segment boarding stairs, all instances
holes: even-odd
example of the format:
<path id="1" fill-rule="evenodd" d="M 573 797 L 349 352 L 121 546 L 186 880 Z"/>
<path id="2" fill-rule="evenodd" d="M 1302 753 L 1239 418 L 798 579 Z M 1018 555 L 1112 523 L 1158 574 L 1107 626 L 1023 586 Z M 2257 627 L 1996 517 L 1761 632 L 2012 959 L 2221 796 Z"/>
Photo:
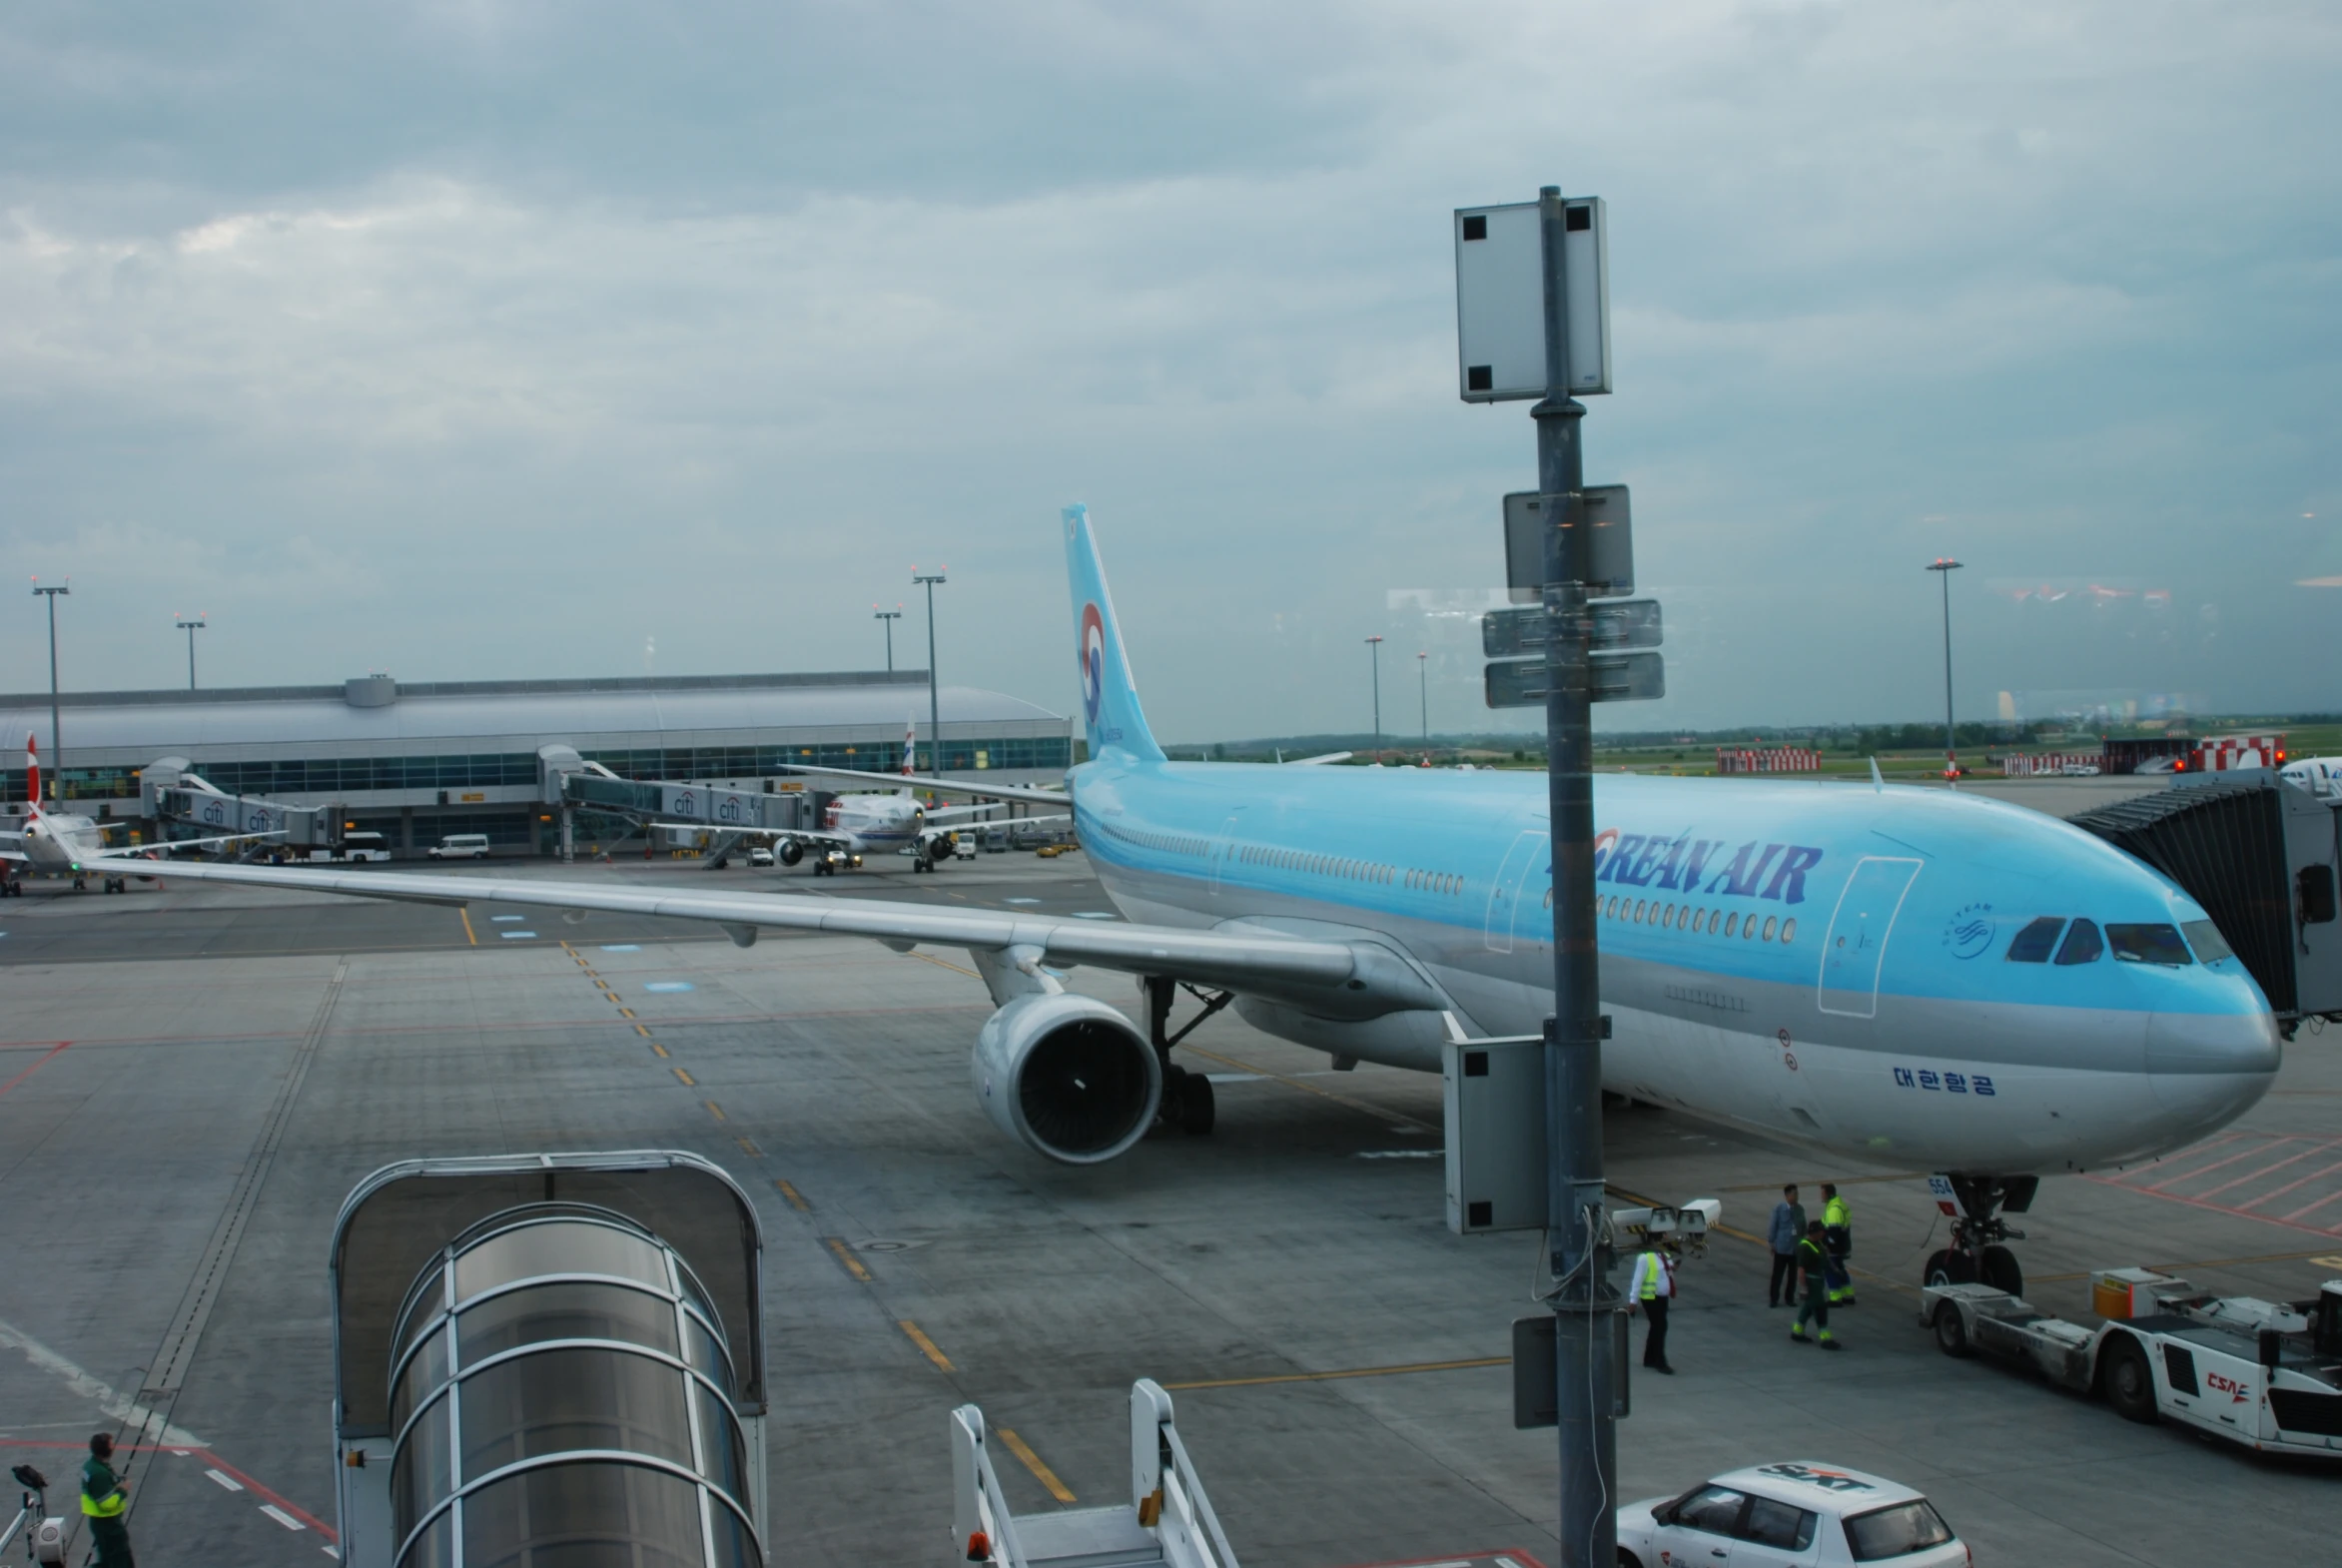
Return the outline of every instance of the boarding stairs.
<path id="1" fill-rule="evenodd" d="M 991 1458 L 985 1419 L 977 1405 L 964 1405 L 952 1412 L 956 1542 L 969 1562 L 990 1563 L 997 1568 L 1237 1568 L 1237 1563 L 1174 1426 L 1171 1396 L 1151 1379 L 1135 1382 L 1130 1396 L 1132 1502 L 1112 1506 L 1014 1515 L 1008 1506 Z"/>

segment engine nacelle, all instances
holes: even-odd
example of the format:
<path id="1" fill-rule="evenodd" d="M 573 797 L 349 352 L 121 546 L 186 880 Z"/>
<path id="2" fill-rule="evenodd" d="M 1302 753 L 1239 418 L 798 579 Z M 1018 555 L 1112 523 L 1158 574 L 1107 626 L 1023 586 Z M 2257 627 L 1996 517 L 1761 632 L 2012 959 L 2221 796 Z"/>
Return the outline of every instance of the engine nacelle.
<path id="1" fill-rule="evenodd" d="M 1147 1134 L 1157 1117 L 1163 1091 L 1161 1064 L 1144 1034 L 1116 1009 L 1092 998 L 1070 994 L 1014 997 L 985 1024 L 974 1049 L 974 1083 L 986 1115 L 1005 1133 L 1051 1159 L 1070 1165 L 1100 1164 L 1118 1158 Z"/>
<path id="2" fill-rule="evenodd" d="M 774 853 L 777 860 L 783 867 L 795 867 L 803 860 L 805 852 L 802 841 L 792 838 L 783 839 L 776 845 Z"/>

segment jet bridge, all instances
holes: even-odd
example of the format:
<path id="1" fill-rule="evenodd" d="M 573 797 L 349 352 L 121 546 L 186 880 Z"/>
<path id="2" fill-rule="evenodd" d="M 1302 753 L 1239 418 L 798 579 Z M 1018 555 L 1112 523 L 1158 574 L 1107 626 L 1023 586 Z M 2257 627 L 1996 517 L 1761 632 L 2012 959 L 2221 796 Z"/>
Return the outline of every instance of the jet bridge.
<path id="1" fill-rule="evenodd" d="M 140 772 L 141 815 L 161 825 L 181 824 L 201 830 L 199 836 L 282 834 L 282 842 L 296 848 L 334 848 L 343 842 L 347 807 L 340 801 L 311 806 L 295 806 L 261 797 L 227 794 L 194 772 L 186 757 L 165 757 L 150 764 Z"/>
<path id="2" fill-rule="evenodd" d="M 2342 811 L 2265 769 L 2184 779 L 2168 789 L 2094 809 L 2069 819 L 2163 873 L 2201 904 L 2264 994 L 2289 1034 L 2304 1016 L 2342 1020 L 2342 922 L 2337 919 L 2337 887 L 2342 881 Z"/>

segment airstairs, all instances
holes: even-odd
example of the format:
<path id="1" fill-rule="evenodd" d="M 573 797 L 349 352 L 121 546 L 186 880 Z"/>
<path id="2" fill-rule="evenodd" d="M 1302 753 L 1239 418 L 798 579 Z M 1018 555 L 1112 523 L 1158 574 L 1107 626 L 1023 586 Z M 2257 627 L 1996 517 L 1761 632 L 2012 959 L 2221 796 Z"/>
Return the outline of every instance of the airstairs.
<path id="1" fill-rule="evenodd" d="M 985 1419 L 977 1405 L 965 1405 L 952 1412 L 955 1540 L 968 1561 L 1015 1568 L 1238 1568 L 1175 1427 L 1171 1397 L 1152 1379 L 1134 1383 L 1130 1397 L 1132 1501 L 1125 1505 L 1014 1515 L 1009 1508 L 992 1462 Z"/>

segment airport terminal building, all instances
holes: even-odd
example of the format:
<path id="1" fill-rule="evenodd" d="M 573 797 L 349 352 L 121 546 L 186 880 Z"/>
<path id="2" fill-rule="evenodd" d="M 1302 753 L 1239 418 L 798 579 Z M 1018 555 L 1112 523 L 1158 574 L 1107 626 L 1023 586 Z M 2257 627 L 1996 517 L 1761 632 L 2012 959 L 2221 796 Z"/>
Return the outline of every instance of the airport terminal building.
<path id="1" fill-rule="evenodd" d="M 809 793 L 817 784 L 781 772 L 794 763 L 889 771 L 901 765 L 906 727 L 914 721 L 926 751 L 929 702 L 925 670 L 416 683 L 372 674 L 336 685 L 76 693 L 61 697 L 62 767 L 57 766 L 47 693 L 0 695 L 0 746 L 8 801 L 26 798 L 22 740 L 37 735 L 60 796 L 92 816 L 138 817 L 143 769 L 175 757 L 223 791 L 301 805 L 344 804 L 359 829 L 382 832 L 395 850 L 417 854 L 449 833 L 484 833 L 503 852 L 552 851 L 555 833 L 542 798 L 538 749 L 562 744 L 624 778 L 719 783 L 734 788 Z M 1003 782 L 1056 782 L 1074 759 L 1070 718 L 1002 693 L 952 685 L 939 691 L 944 773 L 996 776 Z"/>

